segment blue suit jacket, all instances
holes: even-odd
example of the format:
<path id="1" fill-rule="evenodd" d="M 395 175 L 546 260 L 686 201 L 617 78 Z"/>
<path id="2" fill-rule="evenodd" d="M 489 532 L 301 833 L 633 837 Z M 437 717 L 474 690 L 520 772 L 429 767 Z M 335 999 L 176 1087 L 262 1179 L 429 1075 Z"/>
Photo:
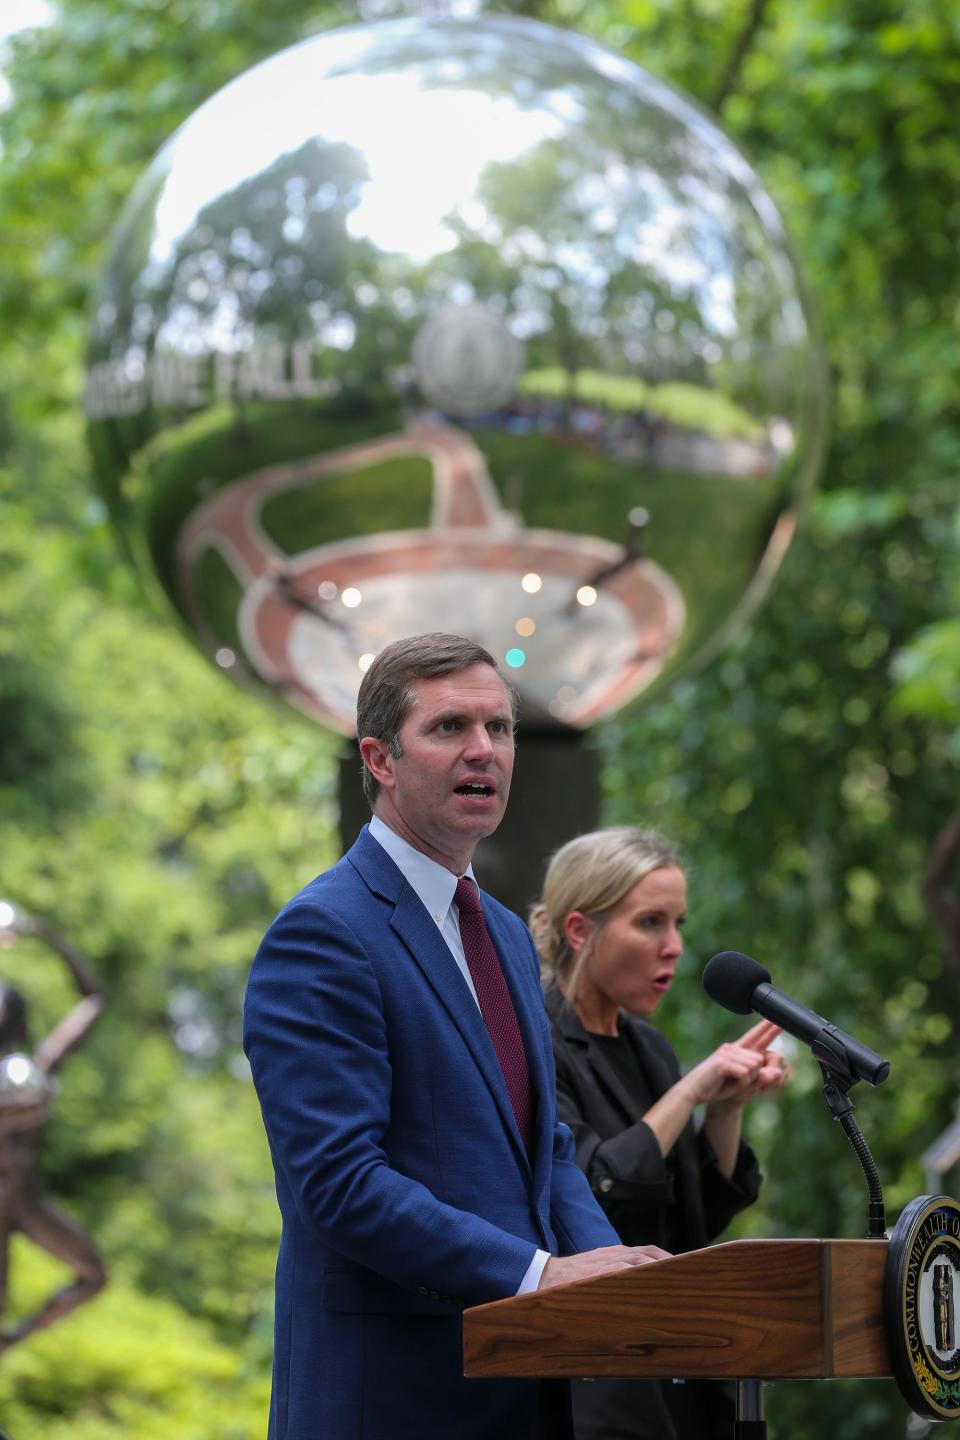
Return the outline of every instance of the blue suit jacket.
<path id="1" fill-rule="evenodd" d="M 618 1242 L 574 1160 L 571 1133 L 557 1120 L 551 1042 L 532 939 L 520 920 L 488 896 L 481 897 L 487 924 L 504 968 L 523 1037 L 537 1105 L 532 1166 L 520 1137 L 499 1065 L 479 1010 L 434 921 L 392 860 L 365 829 L 343 860 L 303 889 L 271 924 L 254 961 L 245 999 L 245 1042 L 271 1148 L 283 1224 L 276 1279 L 275 1348 L 270 1440 L 442 1440 L 509 1440 L 532 1432 L 537 1382 L 463 1380 L 460 1310 L 515 1293 L 538 1247 L 563 1255 Z"/>

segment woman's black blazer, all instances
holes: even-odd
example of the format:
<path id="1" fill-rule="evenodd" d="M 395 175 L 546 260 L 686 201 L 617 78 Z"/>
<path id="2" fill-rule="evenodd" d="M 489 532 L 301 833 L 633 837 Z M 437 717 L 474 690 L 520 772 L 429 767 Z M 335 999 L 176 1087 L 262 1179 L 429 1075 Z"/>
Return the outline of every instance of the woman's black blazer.
<path id="1" fill-rule="evenodd" d="M 595 1195 L 625 1244 L 658 1244 L 677 1252 L 700 1248 L 719 1235 L 737 1213 L 755 1200 L 762 1182 L 755 1154 L 742 1142 L 732 1178 L 726 1179 L 704 1134 L 690 1121 L 677 1140 L 669 1165 L 661 1155 L 657 1139 L 641 1117 L 644 1111 L 680 1079 L 680 1065 L 670 1044 L 651 1023 L 635 1018 L 621 1020 L 621 1031 L 636 1049 L 650 1086 L 651 1097 L 633 1095 L 554 985 L 546 993 L 546 1005 L 552 1022 L 559 1116 L 574 1132 L 578 1165 L 586 1173 Z"/>

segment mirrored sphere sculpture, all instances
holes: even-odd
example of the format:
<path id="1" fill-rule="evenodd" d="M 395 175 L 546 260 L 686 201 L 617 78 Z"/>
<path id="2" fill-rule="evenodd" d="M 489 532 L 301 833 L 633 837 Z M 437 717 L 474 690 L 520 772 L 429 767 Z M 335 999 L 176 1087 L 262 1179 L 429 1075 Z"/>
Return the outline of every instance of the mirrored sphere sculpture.
<path id="1" fill-rule="evenodd" d="M 350 734 L 357 686 L 372 657 L 392 638 L 433 628 L 465 633 L 490 646 L 516 682 L 532 725 L 582 728 L 710 652 L 759 598 L 790 541 L 799 502 L 815 475 L 822 427 L 821 372 L 798 279 L 775 207 L 742 154 L 694 106 L 648 74 L 580 36 L 515 18 L 393 20 L 324 34 L 276 55 L 227 86 L 181 127 L 149 167 L 122 216 L 95 304 L 86 399 L 91 443 L 105 498 L 144 570 L 155 575 L 205 652 L 239 683 L 265 688 L 323 723 Z"/>

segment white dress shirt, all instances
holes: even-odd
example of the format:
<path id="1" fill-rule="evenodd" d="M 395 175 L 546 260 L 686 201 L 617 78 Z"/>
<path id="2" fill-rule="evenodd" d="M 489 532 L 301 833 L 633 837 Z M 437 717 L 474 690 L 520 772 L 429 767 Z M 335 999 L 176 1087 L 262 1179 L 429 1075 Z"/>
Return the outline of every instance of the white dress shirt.
<path id="1" fill-rule="evenodd" d="M 398 835 L 377 816 L 373 816 L 369 824 L 369 832 L 395 863 L 436 924 L 479 1009 L 475 987 L 465 956 L 459 926 L 459 913 L 453 899 L 459 877 L 411 845 Z M 550 1253 L 538 1249 L 516 1293 L 523 1294 L 536 1290 Z M 464 873 L 476 883 L 471 864 Z"/>

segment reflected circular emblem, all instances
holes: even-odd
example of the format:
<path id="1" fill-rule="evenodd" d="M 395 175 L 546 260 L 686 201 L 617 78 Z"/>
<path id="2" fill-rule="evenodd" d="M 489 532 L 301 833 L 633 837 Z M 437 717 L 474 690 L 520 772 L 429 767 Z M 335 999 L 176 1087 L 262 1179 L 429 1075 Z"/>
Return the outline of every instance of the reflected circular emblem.
<path id="1" fill-rule="evenodd" d="M 946 1196 L 922 1196 L 910 1203 L 901 1214 L 891 1238 L 884 1280 L 884 1322 L 895 1376 L 901 1393 L 915 1413 L 942 1421 L 960 1417 L 960 1204 Z"/>
<path id="2" fill-rule="evenodd" d="M 474 416 L 496 412 L 513 399 L 523 366 L 523 348 L 499 317 L 482 305 L 474 303 L 444 305 L 421 328 L 414 342 L 413 357 L 418 386 L 425 400 L 449 416 Z"/>

